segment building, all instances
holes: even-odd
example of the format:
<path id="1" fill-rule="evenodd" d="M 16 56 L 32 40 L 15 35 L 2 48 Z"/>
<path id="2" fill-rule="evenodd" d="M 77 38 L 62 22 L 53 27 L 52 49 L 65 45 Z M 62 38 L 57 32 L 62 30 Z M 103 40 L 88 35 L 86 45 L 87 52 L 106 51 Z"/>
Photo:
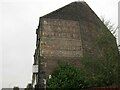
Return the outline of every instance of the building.
<path id="1" fill-rule="evenodd" d="M 120 0 L 118 3 L 118 39 L 119 51 L 120 53 Z"/>
<path id="2" fill-rule="evenodd" d="M 117 45 L 114 37 L 102 22 L 99 18 L 94 12 L 88 5 L 86 2 L 82 1 L 83 2 L 73 2 L 63 7 L 44 16 L 40 17 L 39 25 L 37 30 L 36 31 L 37 37 L 36 44 L 36 48 L 34 56 L 34 65 L 38 65 L 38 69 L 39 68 L 37 75 L 36 73 L 33 73 L 33 84 L 35 80 L 36 81 L 38 85 L 39 84 L 41 88 L 44 88 L 46 85 L 46 81 L 51 75 L 53 71 L 58 65 L 59 62 L 67 63 L 74 66 L 79 67 L 81 63 L 80 62 L 80 58 L 85 56 L 88 55 L 95 58 L 103 58 L 104 54 L 103 56 L 104 52 L 99 48 L 102 47 L 104 47 L 106 44 L 108 49 L 109 48 L 113 45 L 115 50 L 114 52 L 117 52 Z M 103 43 L 108 41 L 105 39 L 109 39 L 111 41 L 104 45 L 105 44 Z M 99 43 L 99 39 L 103 40 L 101 41 L 103 42 Z M 99 45 L 95 43 L 98 42 L 100 45 L 100 47 L 98 46 Z"/>

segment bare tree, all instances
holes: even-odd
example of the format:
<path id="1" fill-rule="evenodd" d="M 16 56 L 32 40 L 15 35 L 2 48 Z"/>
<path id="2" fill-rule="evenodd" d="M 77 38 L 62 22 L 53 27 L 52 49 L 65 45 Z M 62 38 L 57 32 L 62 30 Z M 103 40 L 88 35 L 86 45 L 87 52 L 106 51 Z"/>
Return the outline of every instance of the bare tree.
<path id="1" fill-rule="evenodd" d="M 116 27 L 114 27 L 114 23 L 113 25 L 110 20 L 106 20 L 103 16 L 101 16 L 101 20 L 110 31 L 114 36 L 116 38 L 117 38 L 117 34 L 118 26 Z"/>

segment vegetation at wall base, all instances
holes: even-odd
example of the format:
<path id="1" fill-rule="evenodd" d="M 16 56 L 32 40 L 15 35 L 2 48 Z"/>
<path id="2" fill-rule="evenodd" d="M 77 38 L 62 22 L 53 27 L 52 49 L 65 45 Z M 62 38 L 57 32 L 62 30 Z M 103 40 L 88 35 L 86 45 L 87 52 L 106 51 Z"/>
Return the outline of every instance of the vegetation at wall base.
<path id="1" fill-rule="evenodd" d="M 51 89 L 55 89 L 59 90 L 66 89 L 64 90 L 75 89 L 85 89 L 94 87 L 98 87 L 109 86 L 115 84 L 116 86 L 116 78 L 117 74 L 115 70 L 117 69 L 112 67 L 111 68 L 106 66 L 106 62 L 103 61 L 105 60 L 99 60 L 91 57 L 91 56 L 88 55 L 81 58 L 81 62 L 83 66 L 84 67 L 80 68 L 66 64 L 63 64 L 56 68 L 52 74 L 52 78 L 47 80 L 47 88 L 48 90 Z"/>
<path id="2" fill-rule="evenodd" d="M 47 89 L 51 89 L 49 88 L 56 89 L 56 88 L 59 90 L 66 89 L 77 88 L 82 89 L 96 87 L 113 86 L 115 86 L 120 85 L 120 58 L 116 42 L 115 38 L 105 25 L 104 26 L 102 22 L 98 22 L 98 25 L 99 27 L 97 31 L 99 33 L 96 38 L 94 42 L 93 41 L 93 45 L 95 45 L 95 49 L 97 50 L 98 56 L 96 54 L 96 57 L 92 56 L 89 52 L 85 52 L 83 57 L 79 59 L 82 66 L 81 68 L 80 68 L 73 66 L 65 64 L 61 65 L 55 69 L 55 70 L 52 74 L 52 78 L 47 80 Z"/>
<path id="3" fill-rule="evenodd" d="M 81 70 L 73 66 L 69 65 L 61 65 L 57 68 L 56 69 L 53 73 L 52 76 L 52 78 L 47 80 L 47 89 L 53 88 L 51 89 L 56 89 L 56 88 L 60 90 L 63 89 L 78 88 L 82 88 L 80 89 L 85 88 L 87 88 L 89 86 L 87 81 L 86 81 L 84 76 L 82 72 L 80 71 Z"/>

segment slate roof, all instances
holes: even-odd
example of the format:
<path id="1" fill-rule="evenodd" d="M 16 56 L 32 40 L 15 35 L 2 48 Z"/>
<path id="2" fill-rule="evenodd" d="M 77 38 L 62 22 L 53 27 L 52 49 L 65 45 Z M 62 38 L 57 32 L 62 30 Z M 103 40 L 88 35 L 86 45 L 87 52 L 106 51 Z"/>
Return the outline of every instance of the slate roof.
<path id="1" fill-rule="evenodd" d="M 46 18 L 61 19 L 74 20 L 78 20 L 77 21 L 82 19 L 93 22 L 94 24 L 96 20 L 99 19 L 92 9 L 89 7 L 87 3 L 82 1 L 83 2 L 73 2 L 67 5 L 52 12 L 46 15 L 42 16 L 42 18 Z"/>

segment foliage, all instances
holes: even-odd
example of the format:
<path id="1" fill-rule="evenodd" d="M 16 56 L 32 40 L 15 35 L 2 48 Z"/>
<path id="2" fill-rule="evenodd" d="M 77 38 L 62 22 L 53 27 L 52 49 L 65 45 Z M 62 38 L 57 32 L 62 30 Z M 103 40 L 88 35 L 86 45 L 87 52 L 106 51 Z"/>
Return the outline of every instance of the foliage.
<path id="1" fill-rule="evenodd" d="M 115 83 L 113 84 L 117 83 L 118 79 L 117 77 L 118 75 L 118 65 L 119 61 L 118 54 L 119 56 L 118 51 L 117 45 L 115 39 L 111 34 L 111 33 L 107 31 L 107 29 L 103 26 L 101 26 L 100 33 L 101 34 L 97 37 L 96 41 L 96 45 L 100 47 L 99 48 L 102 52 L 103 58 L 102 58 L 104 63 L 104 67 L 106 67 L 105 74 L 105 76 L 108 82 L 110 82 L 111 84 Z"/>
<path id="2" fill-rule="evenodd" d="M 87 88 L 88 87 L 88 83 L 85 79 L 83 74 L 80 70 L 80 69 L 77 68 L 69 65 L 60 65 L 60 67 L 59 67 L 53 72 L 52 77 L 53 78 L 49 79 L 48 78 L 47 85 L 48 90 L 50 88 L 55 89 L 59 89 L 59 90 L 63 89 L 78 88 Z"/>
<path id="3" fill-rule="evenodd" d="M 83 67 L 79 68 L 68 65 L 61 65 L 57 68 L 56 69 L 52 74 L 52 78 L 47 80 L 47 89 L 52 88 L 52 89 L 56 89 L 56 88 L 60 90 L 64 88 L 64 89 L 77 88 L 81 88 L 79 89 L 85 88 L 102 86 L 111 85 L 115 83 L 116 78 L 117 74 L 116 71 L 117 65 L 115 66 L 113 65 L 117 63 L 112 62 L 112 64 L 111 62 L 108 68 L 107 63 L 104 59 L 98 59 L 88 55 L 85 56 L 81 58 L 81 65 L 82 63 Z"/>
<path id="4" fill-rule="evenodd" d="M 101 20 L 105 25 L 112 34 L 116 37 L 117 37 L 117 31 L 118 27 L 116 28 L 115 29 L 114 24 L 112 24 L 110 20 L 106 20 L 102 15 Z"/>
<path id="5" fill-rule="evenodd" d="M 15 90 L 19 90 L 19 87 L 16 86 L 12 89 Z"/>
<path id="6" fill-rule="evenodd" d="M 23 90 L 33 90 L 32 84 L 30 83 L 28 83 L 27 87 Z"/>
<path id="7" fill-rule="evenodd" d="M 97 87 L 97 86 L 101 87 L 99 86 L 111 85 L 112 82 L 106 78 L 106 72 L 107 68 L 105 62 L 102 60 L 100 60 L 96 58 L 91 57 L 91 56 L 88 55 L 86 56 L 82 58 L 81 57 L 81 62 L 84 66 L 83 70 L 84 69 L 86 79 L 89 81 L 89 85 L 92 87 Z"/>

